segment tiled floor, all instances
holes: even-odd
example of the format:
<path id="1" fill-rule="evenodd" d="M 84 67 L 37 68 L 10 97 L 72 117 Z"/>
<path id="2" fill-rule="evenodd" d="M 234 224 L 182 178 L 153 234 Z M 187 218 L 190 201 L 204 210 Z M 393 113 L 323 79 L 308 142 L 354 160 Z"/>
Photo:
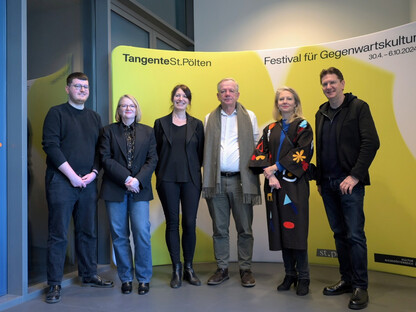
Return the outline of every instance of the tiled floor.
<path id="1" fill-rule="evenodd" d="M 322 291 L 323 287 L 337 281 L 339 277 L 337 268 L 311 265 L 311 277 L 310 294 L 303 297 L 297 296 L 293 288 L 286 292 L 276 292 L 276 286 L 284 277 L 283 267 L 282 263 L 254 263 L 252 269 L 256 279 L 256 286 L 252 288 L 241 288 L 238 271 L 238 267 L 234 262 L 230 267 L 230 279 L 220 285 L 214 286 L 206 286 L 206 281 L 216 268 L 215 263 L 195 264 L 195 270 L 204 284 L 198 287 L 185 283 L 178 289 L 170 289 L 169 284 L 171 273 L 171 266 L 155 266 L 150 292 L 142 297 L 137 294 L 137 283 L 134 284 L 134 293 L 124 296 L 120 291 L 120 284 L 115 268 L 101 273 L 102 277 L 115 280 L 115 287 L 111 289 L 100 289 L 89 287 L 81 287 L 79 281 L 62 289 L 62 302 L 55 304 L 45 304 L 43 295 L 5 311 L 12 312 L 46 312 L 50 311 L 69 312 L 107 312 L 154 311 L 185 312 L 190 311 L 211 312 L 236 311 L 240 312 L 283 311 L 333 312 L 342 311 L 348 311 L 349 294 L 331 297 L 323 296 Z M 369 273 L 370 281 L 369 291 L 370 303 L 365 312 L 405 312 L 416 311 L 416 278 L 372 271 Z"/>

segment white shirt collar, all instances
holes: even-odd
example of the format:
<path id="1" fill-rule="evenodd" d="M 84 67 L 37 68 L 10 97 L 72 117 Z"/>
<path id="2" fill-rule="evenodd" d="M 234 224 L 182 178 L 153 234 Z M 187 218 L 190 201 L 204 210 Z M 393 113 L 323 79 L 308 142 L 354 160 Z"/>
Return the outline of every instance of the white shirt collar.
<path id="1" fill-rule="evenodd" d="M 231 115 L 228 115 L 222 108 L 221 110 L 221 115 L 226 116 L 232 116 L 237 114 L 237 112 L 235 108 L 233 112 Z"/>

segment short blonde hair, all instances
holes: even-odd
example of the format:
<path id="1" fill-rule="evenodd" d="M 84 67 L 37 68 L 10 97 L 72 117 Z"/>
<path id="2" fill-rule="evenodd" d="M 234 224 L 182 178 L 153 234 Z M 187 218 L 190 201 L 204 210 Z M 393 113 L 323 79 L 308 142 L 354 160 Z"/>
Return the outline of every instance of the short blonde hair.
<path id="1" fill-rule="evenodd" d="M 302 108 L 300 98 L 296 91 L 294 89 L 287 87 L 282 87 L 277 89 L 275 96 L 275 103 L 273 112 L 273 116 L 276 121 L 278 121 L 282 120 L 282 116 L 280 111 L 278 107 L 278 100 L 281 92 L 286 91 L 290 92 L 293 96 L 295 101 L 295 109 L 294 113 L 288 121 L 288 124 L 297 118 L 303 118 Z"/>
<path id="2" fill-rule="evenodd" d="M 134 96 L 128 94 L 124 94 L 126 95 L 121 96 L 118 102 L 117 108 L 115 114 L 115 120 L 118 122 L 122 121 L 121 120 L 119 112 L 119 110 L 121 103 L 122 99 L 127 98 L 131 100 L 134 104 L 136 107 L 135 118 L 135 122 L 137 122 L 138 123 L 141 119 L 141 111 L 138 102 Z"/>

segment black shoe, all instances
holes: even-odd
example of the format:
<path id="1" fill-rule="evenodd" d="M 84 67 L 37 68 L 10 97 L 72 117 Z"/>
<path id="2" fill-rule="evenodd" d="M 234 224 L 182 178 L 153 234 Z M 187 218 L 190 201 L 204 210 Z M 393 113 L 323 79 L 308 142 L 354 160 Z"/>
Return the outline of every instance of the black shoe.
<path id="1" fill-rule="evenodd" d="M 126 282 L 122 283 L 121 290 L 123 294 L 130 294 L 132 291 L 132 282 L 130 281 L 128 282 Z"/>
<path id="2" fill-rule="evenodd" d="M 182 264 L 180 263 L 176 264 L 174 264 L 173 267 L 172 277 L 170 282 L 170 286 L 173 288 L 177 288 L 181 287 L 182 283 Z"/>
<path id="3" fill-rule="evenodd" d="M 47 295 L 46 293 L 46 298 L 45 302 L 51 304 L 60 302 L 61 298 L 61 293 L 60 295 L 61 289 L 61 285 L 51 285 L 48 290 Z"/>
<path id="4" fill-rule="evenodd" d="M 348 308 L 356 310 L 367 308 L 369 299 L 367 290 L 359 288 L 354 288 L 353 293 L 349 302 Z"/>
<path id="5" fill-rule="evenodd" d="M 308 294 L 309 292 L 309 288 L 310 280 L 308 279 L 299 279 L 298 285 L 297 287 L 296 294 L 299 296 L 303 296 Z"/>
<path id="6" fill-rule="evenodd" d="M 199 286 L 201 285 L 201 281 L 200 280 L 197 276 L 195 272 L 192 267 L 192 264 L 190 263 L 185 263 L 183 275 L 183 280 L 189 281 L 188 282 L 192 285 Z"/>
<path id="7" fill-rule="evenodd" d="M 325 287 L 323 291 L 323 294 L 328 296 L 339 295 L 345 293 L 351 293 L 353 289 L 351 284 L 346 282 L 342 280 L 339 281 L 339 282 L 333 285 Z"/>
<path id="8" fill-rule="evenodd" d="M 140 295 L 144 295 L 148 293 L 150 288 L 150 284 L 148 283 L 139 282 L 138 290 L 138 294 Z"/>
<path id="9" fill-rule="evenodd" d="M 225 281 L 229 279 L 228 270 L 228 268 L 223 269 L 219 268 L 217 268 L 216 272 L 209 278 L 207 284 L 210 285 L 216 285 L 220 284 Z"/>
<path id="10" fill-rule="evenodd" d="M 250 269 L 245 270 L 241 270 L 240 268 L 241 285 L 244 287 L 254 287 L 255 285 L 255 280 L 252 273 Z"/>
<path id="11" fill-rule="evenodd" d="M 98 275 L 94 275 L 91 277 L 83 277 L 82 280 L 82 286 L 88 286 L 100 288 L 110 288 L 114 286 L 113 282 L 104 280 Z"/>
<path id="12" fill-rule="evenodd" d="M 286 275 L 284 278 L 283 282 L 279 285 L 278 284 L 277 290 L 280 291 L 285 291 L 289 290 L 292 284 L 296 287 L 298 280 L 299 279 L 295 276 L 290 276 Z"/>

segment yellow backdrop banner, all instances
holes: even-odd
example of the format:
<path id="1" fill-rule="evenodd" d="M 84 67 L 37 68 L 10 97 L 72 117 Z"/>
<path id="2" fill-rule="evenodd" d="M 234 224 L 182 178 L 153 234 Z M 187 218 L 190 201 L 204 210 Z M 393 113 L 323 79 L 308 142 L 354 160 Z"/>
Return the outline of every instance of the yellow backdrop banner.
<path id="1" fill-rule="evenodd" d="M 153 126 L 154 120 L 170 113 L 170 92 L 176 84 L 186 84 L 192 91 L 192 107 L 188 113 L 201 120 L 218 105 L 216 85 L 222 78 L 232 77 L 238 81 L 240 88 L 240 102 L 257 115 L 260 130 L 271 122 L 275 90 L 282 86 L 290 86 L 299 93 L 306 119 L 314 126 L 314 117 L 319 105 L 326 101 L 320 86 L 319 74 L 322 69 L 334 66 L 342 70 L 346 83 L 344 92 L 351 92 L 368 103 L 372 112 L 380 138 L 381 146 L 370 169 L 372 185 L 366 188 L 365 204 L 366 226 L 370 269 L 407 275 L 416 277 L 416 212 L 413 194 L 415 188 L 413 180 L 416 169 L 415 157 L 416 153 L 415 130 L 413 118 L 416 114 L 414 78 L 416 67 L 416 23 L 411 23 L 403 26 L 364 36 L 320 45 L 285 49 L 233 52 L 190 52 L 157 50 L 118 45 L 112 52 L 112 105 L 114 113 L 119 97 L 130 93 L 138 99 L 142 112 L 142 123 Z M 322 201 L 312 181 L 310 202 L 309 258 L 311 263 L 337 265 L 334 241 L 327 220 Z M 155 191 L 155 200 L 151 202 L 152 248 L 154 264 L 170 263 L 164 237 L 165 223 L 162 209 Z M 214 261 L 211 236 L 211 223 L 205 202 L 202 198 L 198 214 L 198 239 L 195 261 Z M 255 238 L 254 261 L 277 261 L 280 256 L 275 252 L 268 251 L 265 209 L 263 205 L 255 208 L 254 234 Z"/>

